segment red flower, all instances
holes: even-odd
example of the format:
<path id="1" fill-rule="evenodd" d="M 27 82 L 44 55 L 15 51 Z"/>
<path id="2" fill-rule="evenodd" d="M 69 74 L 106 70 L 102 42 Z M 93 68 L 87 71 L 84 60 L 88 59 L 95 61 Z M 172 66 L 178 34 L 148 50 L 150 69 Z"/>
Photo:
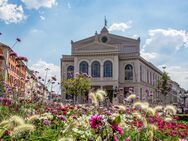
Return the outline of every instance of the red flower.
<path id="1" fill-rule="evenodd" d="M 179 134 L 180 137 L 182 138 L 186 137 L 187 133 L 186 131 L 184 132 L 181 131 Z"/>
<path id="2" fill-rule="evenodd" d="M 140 121 L 136 121 L 138 120 L 134 121 L 133 120 L 132 124 L 137 127 L 139 128 L 143 126 L 143 123 Z"/>
<path id="3" fill-rule="evenodd" d="M 12 132 L 9 130 L 7 130 L 3 133 L 6 135 L 10 136 Z"/>

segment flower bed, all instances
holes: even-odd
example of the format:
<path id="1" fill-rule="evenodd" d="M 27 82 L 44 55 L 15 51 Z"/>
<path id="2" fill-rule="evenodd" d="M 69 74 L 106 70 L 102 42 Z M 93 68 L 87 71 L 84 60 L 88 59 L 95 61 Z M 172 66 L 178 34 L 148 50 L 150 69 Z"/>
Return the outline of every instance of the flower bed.
<path id="1" fill-rule="evenodd" d="M 68 105 L 63 105 L 60 103 L 50 102 L 46 103 L 35 103 L 31 100 L 19 99 L 15 101 L 9 99 L 1 98 L 0 105 L 0 140 L 30 140 L 34 141 L 39 140 L 45 140 L 74 141 L 78 140 L 85 141 L 130 141 L 138 141 L 142 140 L 147 141 L 153 141 L 164 140 L 175 141 L 179 140 L 184 141 L 188 138 L 188 127 L 187 123 L 182 123 L 177 121 L 178 116 L 175 116 L 176 111 L 174 107 L 169 105 L 165 107 L 160 106 L 152 107 L 146 102 L 137 101 L 133 103 L 129 102 L 125 105 L 114 105 L 111 107 L 99 107 L 98 102 L 99 100 L 103 100 L 103 95 L 93 93 L 90 95 L 93 102 L 92 104 L 78 105 L 74 106 Z M 134 96 L 130 97 L 134 99 Z"/>

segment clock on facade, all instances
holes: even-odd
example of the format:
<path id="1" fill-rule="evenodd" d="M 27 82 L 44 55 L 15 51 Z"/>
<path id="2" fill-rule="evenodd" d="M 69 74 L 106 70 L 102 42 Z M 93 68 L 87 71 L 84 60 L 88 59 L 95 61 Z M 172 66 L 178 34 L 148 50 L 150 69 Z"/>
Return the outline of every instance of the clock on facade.
<path id="1" fill-rule="evenodd" d="M 101 39 L 102 42 L 105 43 L 109 40 L 108 39 L 106 36 L 103 36 Z"/>

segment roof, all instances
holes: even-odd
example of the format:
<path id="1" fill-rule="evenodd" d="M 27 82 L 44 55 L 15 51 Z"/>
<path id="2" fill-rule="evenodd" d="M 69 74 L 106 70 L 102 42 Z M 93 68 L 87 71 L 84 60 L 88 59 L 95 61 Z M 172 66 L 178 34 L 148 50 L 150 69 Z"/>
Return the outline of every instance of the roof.
<path id="1" fill-rule="evenodd" d="M 144 63 L 149 66 L 153 69 L 157 71 L 158 73 L 162 75 L 163 72 L 150 62 L 149 62 L 143 58 L 144 57 L 139 56 L 139 59 Z"/>

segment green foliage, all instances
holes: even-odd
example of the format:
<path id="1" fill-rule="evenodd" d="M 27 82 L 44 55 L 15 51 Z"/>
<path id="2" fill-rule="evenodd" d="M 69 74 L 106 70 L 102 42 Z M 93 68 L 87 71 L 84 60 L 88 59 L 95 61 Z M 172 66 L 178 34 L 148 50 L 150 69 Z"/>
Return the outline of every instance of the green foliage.
<path id="1" fill-rule="evenodd" d="M 90 80 L 87 76 L 80 74 L 81 75 L 77 75 L 76 77 L 65 80 L 62 83 L 62 85 L 65 91 L 64 90 L 65 94 L 67 94 L 82 95 L 89 91 L 91 87 Z"/>
<path id="2" fill-rule="evenodd" d="M 118 125 L 121 121 L 121 117 L 119 116 L 117 116 L 113 121 L 112 123 Z"/>
<path id="3" fill-rule="evenodd" d="M 171 82 L 169 75 L 168 77 L 168 73 L 164 71 L 160 80 L 158 80 L 157 88 L 161 94 L 163 94 L 165 97 L 165 104 L 166 102 L 166 97 L 169 93 L 171 90 L 171 84 L 170 80 Z"/>
<path id="4" fill-rule="evenodd" d="M 178 122 L 179 121 L 187 122 L 188 125 L 188 114 L 177 114 L 178 118 Z"/>

